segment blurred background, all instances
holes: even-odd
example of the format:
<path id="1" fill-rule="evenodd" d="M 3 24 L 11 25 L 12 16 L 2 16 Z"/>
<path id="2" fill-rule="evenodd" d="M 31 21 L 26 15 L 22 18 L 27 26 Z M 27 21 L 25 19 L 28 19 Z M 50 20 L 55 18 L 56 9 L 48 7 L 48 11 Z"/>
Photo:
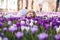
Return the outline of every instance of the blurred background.
<path id="1" fill-rule="evenodd" d="M 9 12 L 13 11 L 11 12 L 15 11 L 19 11 L 26 8 L 26 6 L 28 10 L 41 11 L 45 11 L 49 12 L 53 11 L 56 12 L 60 12 L 60 0 L 0 0 L 0 11 L 2 11 L 7 12 L 5 11 Z"/>

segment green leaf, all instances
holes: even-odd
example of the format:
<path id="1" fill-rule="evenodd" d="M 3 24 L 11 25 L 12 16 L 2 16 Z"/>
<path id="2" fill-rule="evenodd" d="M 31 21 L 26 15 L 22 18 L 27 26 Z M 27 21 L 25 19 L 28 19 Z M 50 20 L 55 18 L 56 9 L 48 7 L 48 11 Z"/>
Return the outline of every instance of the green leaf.
<path id="1" fill-rule="evenodd" d="M 17 39 L 14 34 L 8 31 L 6 31 L 5 34 L 6 38 L 7 36 L 9 40 L 17 40 Z"/>

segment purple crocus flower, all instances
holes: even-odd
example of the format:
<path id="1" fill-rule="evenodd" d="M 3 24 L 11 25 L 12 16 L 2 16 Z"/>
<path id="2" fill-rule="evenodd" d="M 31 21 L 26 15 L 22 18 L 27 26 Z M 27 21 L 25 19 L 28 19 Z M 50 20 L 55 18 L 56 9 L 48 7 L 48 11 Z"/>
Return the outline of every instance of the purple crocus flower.
<path id="1" fill-rule="evenodd" d="M 7 29 L 8 28 L 3 28 L 3 31 L 6 31 Z"/>
<path id="2" fill-rule="evenodd" d="M 5 37 L 1 40 L 9 40 L 7 39 L 9 38 Z"/>
<path id="3" fill-rule="evenodd" d="M 31 19 L 33 17 L 26 17 L 27 19 Z"/>
<path id="4" fill-rule="evenodd" d="M 60 40 L 60 34 L 56 34 L 55 36 L 55 40 Z"/>
<path id="5" fill-rule="evenodd" d="M 38 35 L 39 40 L 46 40 L 48 38 L 48 34 L 44 33 L 42 33 Z"/>
<path id="6" fill-rule="evenodd" d="M 38 28 L 38 26 L 37 25 L 33 25 L 34 28 Z"/>
<path id="7" fill-rule="evenodd" d="M 1 33 L 1 37 L 4 37 L 4 33 Z"/>
<path id="8" fill-rule="evenodd" d="M 24 33 L 23 35 L 23 32 L 18 32 L 16 33 L 15 34 L 15 35 L 18 39 L 22 37 L 23 37 Z"/>
<path id="9" fill-rule="evenodd" d="M 3 26 L 5 25 L 1 22 L 0 23 L 0 27 Z"/>
<path id="10" fill-rule="evenodd" d="M 39 18 L 38 23 L 39 25 L 43 25 L 43 20 L 40 20 Z"/>
<path id="11" fill-rule="evenodd" d="M 16 19 L 14 17 L 10 17 L 11 22 L 12 21 Z"/>
<path id="12" fill-rule="evenodd" d="M 52 25 L 53 27 L 58 25 L 56 20 L 52 20 Z"/>
<path id="13" fill-rule="evenodd" d="M 17 27 L 17 25 L 15 24 L 13 24 L 13 27 Z"/>
<path id="14" fill-rule="evenodd" d="M 38 31 L 38 26 L 34 26 L 34 27 L 30 29 L 33 34 Z"/>
<path id="15" fill-rule="evenodd" d="M 2 17 L 0 17 L 0 21 L 3 22 L 4 22 L 4 18 Z"/>
<path id="16" fill-rule="evenodd" d="M 50 25 L 46 23 L 44 23 L 44 26 L 45 30 L 49 29 L 50 27 Z"/>
<path id="17" fill-rule="evenodd" d="M 22 21 L 26 21 L 26 18 L 24 17 L 23 16 Z"/>
<path id="18" fill-rule="evenodd" d="M 60 17 L 58 17 L 59 22 L 60 21 Z"/>
<path id="19" fill-rule="evenodd" d="M 54 29 L 58 28 L 58 26 L 54 26 Z"/>
<path id="20" fill-rule="evenodd" d="M 18 22 L 16 23 L 17 27 L 20 27 L 22 25 L 20 24 L 22 23 Z"/>

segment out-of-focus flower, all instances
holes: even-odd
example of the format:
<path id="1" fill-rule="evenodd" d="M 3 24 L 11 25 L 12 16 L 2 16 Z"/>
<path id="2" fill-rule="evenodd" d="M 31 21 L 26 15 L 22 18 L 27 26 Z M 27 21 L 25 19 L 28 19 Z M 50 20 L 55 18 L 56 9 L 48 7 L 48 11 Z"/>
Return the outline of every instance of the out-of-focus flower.
<path id="1" fill-rule="evenodd" d="M 37 23 L 37 21 L 34 22 Z"/>
<path id="2" fill-rule="evenodd" d="M 30 27 L 27 27 L 25 28 L 27 32 L 29 31 Z"/>
<path id="3" fill-rule="evenodd" d="M 55 36 L 55 40 L 60 40 L 60 34 L 56 34 Z"/>
<path id="4" fill-rule="evenodd" d="M 11 16 L 9 19 L 12 21 L 16 20 L 15 19 L 15 18 Z"/>
<path id="5" fill-rule="evenodd" d="M 15 34 L 15 35 L 18 39 L 22 37 L 23 37 L 24 33 L 23 35 L 23 32 L 18 32 L 16 33 Z"/>
<path id="6" fill-rule="evenodd" d="M 14 27 L 17 27 L 17 25 L 15 24 L 11 25 Z"/>
<path id="7" fill-rule="evenodd" d="M 34 21 L 32 18 L 31 20 L 32 24 Z"/>
<path id="8" fill-rule="evenodd" d="M 52 22 L 50 22 L 50 26 L 52 26 Z"/>
<path id="9" fill-rule="evenodd" d="M 9 38 L 5 37 L 1 40 L 9 40 L 7 39 Z"/>
<path id="10" fill-rule="evenodd" d="M 46 30 L 50 28 L 50 25 L 45 23 L 44 22 L 44 27 Z"/>
<path id="11" fill-rule="evenodd" d="M 22 25 L 20 24 L 22 23 L 18 22 L 16 23 L 17 27 L 20 27 Z"/>
<path id="12" fill-rule="evenodd" d="M 38 20 L 38 24 L 40 25 L 43 25 L 43 20 Z"/>
<path id="13" fill-rule="evenodd" d="M 58 26 L 54 26 L 54 29 L 58 28 Z"/>
<path id="14" fill-rule="evenodd" d="M 60 20 L 56 19 L 57 22 L 60 23 Z"/>
<path id="15" fill-rule="evenodd" d="M 33 34 L 38 31 L 38 27 L 34 27 L 30 29 Z"/>
<path id="16" fill-rule="evenodd" d="M 2 37 L 0 37 L 0 40 L 2 40 Z"/>
<path id="17" fill-rule="evenodd" d="M 7 29 L 8 28 L 3 28 L 3 31 L 6 31 Z"/>
<path id="18" fill-rule="evenodd" d="M 22 21 L 26 21 L 26 18 L 24 17 L 23 16 Z"/>
<path id="19" fill-rule="evenodd" d="M 26 24 L 30 24 L 32 22 L 30 20 L 26 19 Z"/>
<path id="20" fill-rule="evenodd" d="M 4 22 L 4 18 L 2 17 L 0 17 L 0 22 Z"/>
<path id="21" fill-rule="evenodd" d="M 25 27 L 26 26 L 21 26 L 21 30 L 24 31 Z"/>
<path id="22" fill-rule="evenodd" d="M 30 24 L 31 28 L 33 25 L 32 21 Z"/>
<path id="23" fill-rule="evenodd" d="M 56 28 L 56 32 L 58 33 L 60 29 L 58 28 Z"/>
<path id="24" fill-rule="evenodd" d="M 1 36 L 4 37 L 4 33 L 1 33 Z"/>
<path id="25" fill-rule="evenodd" d="M 27 19 L 31 19 L 33 17 L 29 16 L 31 17 L 26 17 Z"/>
<path id="26" fill-rule="evenodd" d="M 17 29 L 18 28 L 14 26 L 10 26 L 12 27 L 9 27 L 9 31 L 12 32 L 16 31 Z"/>
<path id="27" fill-rule="evenodd" d="M 0 23 L 0 27 L 3 26 L 5 25 L 1 22 Z"/>
<path id="28" fill-rule="evenodd" d="M 48 38 L 48 34 L 44 33 L 42 33 L 38 35 L 39 40 L 46 40 Z"/>
<path id="29" fill-rule="evenodd" d="M 60 31 L 60 25 L 57 29 L 56 27 L 56 32 L 59 33 Z"/>
<path id="30" fill-rule="evenodd" d="M 37 25 L 33 25 L 34 28 L 38 28 L 38 26 Z"/>
<path id="31" fill-rule="evenodd" d="M 25 21 L 21 21 L 21 24 L 25 24 Z"/>
<path id="32" fill-rule="evenodd" d="M 54 26 L 58 25 L 56 20 L 52 20 L 52 24 L 53 28 Z"/>
<path id="33" fill-rule="evenodd" d="M 30 27 L 22 26 L 21 25 L 21 30 L 24 31 L 24 30 L 29 31 Z"/>
<path id="34" fill-rule="evenodd" d="M 11 25 L 12 22 L 10 21 L 8 21 L 8 25 Z"/>

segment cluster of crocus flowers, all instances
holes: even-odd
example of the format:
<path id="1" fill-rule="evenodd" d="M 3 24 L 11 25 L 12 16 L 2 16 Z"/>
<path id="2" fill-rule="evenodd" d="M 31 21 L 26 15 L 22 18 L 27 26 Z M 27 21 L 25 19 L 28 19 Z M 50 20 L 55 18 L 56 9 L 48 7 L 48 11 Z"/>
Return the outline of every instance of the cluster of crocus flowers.
<path id="1" fill-rule="evenodd" d="M 36 40 L 34 39 L 39 40 L 51 40 L 49 39 L 53 40 L 52 39 L 56 40 L 60 40 L 60 35 L 59 37 L 60 33 L 59 35 L 60 30 L 59 32 L 60 28 L 60 24 L 59 20 L 60 22 L 60 17 L 54 17 L 48 18 L 47 16 L 45 17 L 44 17 L 40 16 L 42 17 L 39 16 L 35 18 L 29 17 L 21 17 L 23 18 L 19 17 L 12 17 L 8 18 L 0 17 L 1 21 L 0 19 L 0 34 L 1 32 L 0 39 L 3 40 L 25 40 L 23 39 L 30 40 Z M 51 37 L 52 37 L 52 38 L 51 39 Z"/>

